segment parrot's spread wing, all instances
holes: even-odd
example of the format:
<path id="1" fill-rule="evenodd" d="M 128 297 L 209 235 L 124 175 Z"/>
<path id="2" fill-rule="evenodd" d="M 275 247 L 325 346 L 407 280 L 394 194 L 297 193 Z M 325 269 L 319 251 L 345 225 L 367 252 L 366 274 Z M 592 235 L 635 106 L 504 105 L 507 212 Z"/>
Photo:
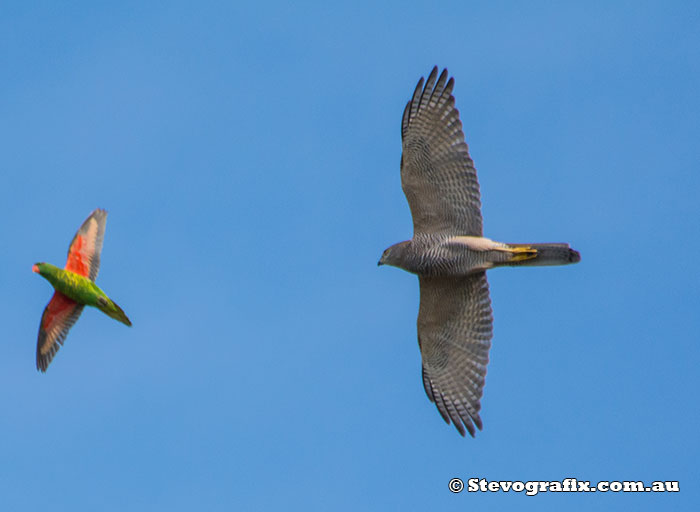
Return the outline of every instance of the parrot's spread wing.
<path id="1" fill-rule="evenodd" d="M 55 292 L 45 309 L 43 313 L 40 325 L 37 348 L 37 368 L 42 371 L 45 372 L 52 359 L 64 341 L 70 329 L 78 319 L 82 311 L 84 306 L 67 297 L 59 292 Z"/>
<path id="2" fill-rule="evenodd" d="M 100 262 L 100 256 L 102 248 L 106 224 L 107 212 L 102 209 L 95 209 L 81 226 L 74 237 L 70 245 L 68 253 L 68 257 L 65 269 L 88 278 L 93 281 L 97 278 Z"/>

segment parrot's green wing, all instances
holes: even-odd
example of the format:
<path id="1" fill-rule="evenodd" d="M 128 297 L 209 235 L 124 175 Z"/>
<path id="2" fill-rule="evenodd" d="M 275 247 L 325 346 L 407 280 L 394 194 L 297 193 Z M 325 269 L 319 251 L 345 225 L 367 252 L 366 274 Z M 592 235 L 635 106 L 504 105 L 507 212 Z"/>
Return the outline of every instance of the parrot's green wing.
<path id="1" fill-rule="evenodd" d="M 107 212 L 102 209 L 95 209 L 81 226 L 74 237 L 70 245 L 65 270 L 76 273 L 95 281 L 99 270 L 100 258 L 106 225 Z"/>
<path id="2" fill-rule="evenodd" d="M 37 369 L 45 372 L 52 359 L 64 341 L 70 329 L 78 319 L 84 307 L 83 305 L 76 302 L 57 291 L 56 291 L 43 312 L 39 331 L 37 349 Z"/>

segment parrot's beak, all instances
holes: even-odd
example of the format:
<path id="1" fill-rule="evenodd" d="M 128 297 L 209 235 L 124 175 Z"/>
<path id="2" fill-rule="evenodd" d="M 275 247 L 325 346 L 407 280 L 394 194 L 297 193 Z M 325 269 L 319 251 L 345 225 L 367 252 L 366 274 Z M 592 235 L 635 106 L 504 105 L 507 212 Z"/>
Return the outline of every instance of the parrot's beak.
<path id="1" fill-rule="evenodd" d="M 32 267 L 32 271 L 36 273 L 39 273 L 39 269 L 37 265 L 38 264 L 34 264 Z"/>

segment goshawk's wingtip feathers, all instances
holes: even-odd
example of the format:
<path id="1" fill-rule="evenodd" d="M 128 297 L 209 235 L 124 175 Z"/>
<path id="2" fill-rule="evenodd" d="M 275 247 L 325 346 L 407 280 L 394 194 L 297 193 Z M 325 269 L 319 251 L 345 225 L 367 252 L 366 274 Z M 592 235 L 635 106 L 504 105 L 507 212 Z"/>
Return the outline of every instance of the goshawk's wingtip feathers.
<path id="1" fill-rule="evenodd" d="M 445 406 L 442 395 L 438 392 L 433 394 L 434 400 L 440 414 L 446 423 L 450 424 L 450 419 Z"/>
<path id="2" fill-rule="evenodd" d="M 403 113 L 402 126 L 402 136 L 405 135 L 411 120 L 417 115 L 419 111 L 425 110 L 430 105 L 438 104 L 443 105 L 447 104 L 453 107 L 454 101 L 452 94 L 454 86 L 454 78 L 450 77 L 448 81 L 448 71 L 445 67 L 438 77 L 438 67 L 434 66 L 427 78 L 421 77 L 416 86 L 412 98 L 408 101 Z"/>
<path id="3" fill-rule="evenodd" d="M 465 438 L 467 431 L 474 439 L 476 432 L 475 426 L 480 432 L 483 428 L 483 423 L 477 411 L 480 409 L 480 403 L 475 404 L 475 412 L 468 412 L 464 407 L 457 408 L 453 402 L 434 389 L 431 381 L 424 368 L 422 370 L 423 376 L 424 388 L 429 400 L 435 404 L 442 418 L 448 425 L 453 424 L 460 434 Z"/>

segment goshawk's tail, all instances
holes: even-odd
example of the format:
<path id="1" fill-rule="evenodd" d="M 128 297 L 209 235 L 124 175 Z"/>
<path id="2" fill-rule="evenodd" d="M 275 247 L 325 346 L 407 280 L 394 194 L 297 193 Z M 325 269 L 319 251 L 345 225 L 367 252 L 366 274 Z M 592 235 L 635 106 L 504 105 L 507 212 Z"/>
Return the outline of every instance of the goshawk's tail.
<path id="1" fill-rule="evenodd" d="M 506 245 L 512 250 L 512 259 L 504 264 L 512 266 L 534 266 L 565 265 L 579 262 L 581 258 L 579 252 L 573 249 L 567 243 L 548 243 L 526 244 L 509 244 Z"/>

